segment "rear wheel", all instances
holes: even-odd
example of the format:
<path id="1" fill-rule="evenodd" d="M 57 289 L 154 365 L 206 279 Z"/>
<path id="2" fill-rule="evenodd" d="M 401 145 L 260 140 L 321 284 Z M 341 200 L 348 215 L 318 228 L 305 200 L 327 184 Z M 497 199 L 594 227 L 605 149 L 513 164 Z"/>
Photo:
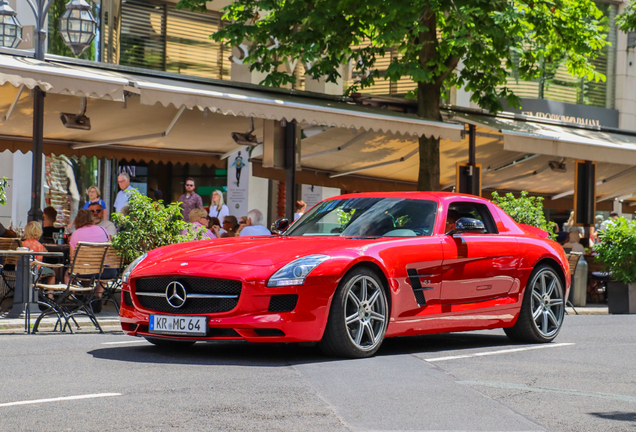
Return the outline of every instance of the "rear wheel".
<path id="1" fill-rule="evenodd" d="M 186 341 L 166 339 L 149 337 L 145 337 L 146 340 L 151 343 L 158 347 L 168 349 L 173 349 L 186 348 L 191 346 L 195 344 L 195 341 Z"/>
<path id="2" fill-rule="evenodd" d="M 533 270 L 526 288 L 519 316 L 514 326 L 504 330 L 508 337 L 516 341 L 531 343 L 544 343 L 552 341 L 560 331 L 563 322 L 565 309 L 564 287 L 561 279 L 555 270 L 550 265 L 541 265 Z"/>
<path id="3" fill-rule="evenodd" d="M 384 338 L 389 318 L 389 308 L 382 282 L 374 272 L 365 268 L 358 268 L 350 272 L 341 282 L 334 296 L 324 336 L 320 344 L 321 349 L 327 354 L 339 357 L 356 358 L 370 357 L 378 350 Z"/>

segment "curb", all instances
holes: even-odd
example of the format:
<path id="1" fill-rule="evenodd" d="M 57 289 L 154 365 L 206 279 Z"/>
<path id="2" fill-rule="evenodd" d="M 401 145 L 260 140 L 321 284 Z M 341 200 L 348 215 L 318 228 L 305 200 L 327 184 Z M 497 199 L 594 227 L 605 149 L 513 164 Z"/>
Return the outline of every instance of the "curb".
<path id="1" fill-rule="evenodd" d="M 0 321 L 0 332 L 11 330 L 24 329 L 25 325 L 24 319 L 19 319 L 12 322 L 8 322 L 4 323 Z M 119 319 L 97 319 L 101 327 L 114 327 L 112 326 L 120 327 L 120 323 Z M 40 329 L 52 329 L 55 325 L 55 321 L 42 321 L 39 326 Z M 89 327 L 93 328 L 92 323 L 88 320 L 78 320 L 78 324 L 82 327 L 82 329 Z M 32 319 L 31 326 L 33 326 L 35 319 Z"/>
<path id="2" fill-rule="evenodd" d="M 577 315 L 609 315 L 607 308 L 594 308 L 576 307 L 574 308 L 570 307 L 566 307 L 566 311 L 569 315 L 573 316 Z M 574 312 L 576 308 L 576 313 Z"/>

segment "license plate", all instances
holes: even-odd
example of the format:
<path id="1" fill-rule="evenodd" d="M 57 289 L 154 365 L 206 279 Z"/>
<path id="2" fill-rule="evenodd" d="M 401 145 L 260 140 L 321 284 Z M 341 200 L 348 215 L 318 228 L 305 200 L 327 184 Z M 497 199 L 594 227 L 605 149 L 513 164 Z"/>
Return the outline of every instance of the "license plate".
<path id="1" fill-rule="evenodd" d="M 149 333 L 180 335 L 193 335 L 204 336 L 206 335 L 207 321 L 206 317 L 179 316 L 163 315 L 150 315 L 149 322 Z"/>

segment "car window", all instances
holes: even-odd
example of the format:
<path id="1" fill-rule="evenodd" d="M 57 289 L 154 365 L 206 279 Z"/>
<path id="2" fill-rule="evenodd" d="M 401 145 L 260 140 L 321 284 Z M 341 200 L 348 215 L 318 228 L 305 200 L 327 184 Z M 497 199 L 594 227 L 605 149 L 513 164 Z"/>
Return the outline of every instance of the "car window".
<path id="1" fill-rule="evenodd" d="M 447 213 L 445 232 L 451 231 L 454 227 L 455 222 L 460 218 L 470 218 L 479 220 L 483 222 L 486 229 L 485 234 L 497 234 L 498 232 L 495 221 L 494 220 L 487 205 L 483 204 L 466 202 L 454 202 L 449 205 Z"/>
<path id="2" fill-rule="evenodd" d="M 389 198 L 353 198 L 349 199 L 336 199 L 322 202 L 314 207 L 291 226 L 284 234 L 291 236 L 331 236 L 354 237 L 405 237 L 428 236 L 432 235 L 437 211 L 437 202 L 427 200 Z"/>

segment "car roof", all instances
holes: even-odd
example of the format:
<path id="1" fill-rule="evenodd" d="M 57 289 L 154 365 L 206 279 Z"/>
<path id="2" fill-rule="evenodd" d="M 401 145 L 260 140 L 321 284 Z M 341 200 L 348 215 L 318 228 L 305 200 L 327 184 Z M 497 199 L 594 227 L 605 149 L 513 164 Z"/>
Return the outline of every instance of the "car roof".
<path id="1" fill-rule="evenodd" d="M 355 193 L 337 196 L 328 199 L 341 199 L 364 198 L 392 198 L 415 199 L 442 201 L 456 200 L 457 198 L 474 200 L 489 203 L 489 200 L 473 195 L 446 192 L 426 191 L 405 191 L 401 192 L 375 192 Z"/>

